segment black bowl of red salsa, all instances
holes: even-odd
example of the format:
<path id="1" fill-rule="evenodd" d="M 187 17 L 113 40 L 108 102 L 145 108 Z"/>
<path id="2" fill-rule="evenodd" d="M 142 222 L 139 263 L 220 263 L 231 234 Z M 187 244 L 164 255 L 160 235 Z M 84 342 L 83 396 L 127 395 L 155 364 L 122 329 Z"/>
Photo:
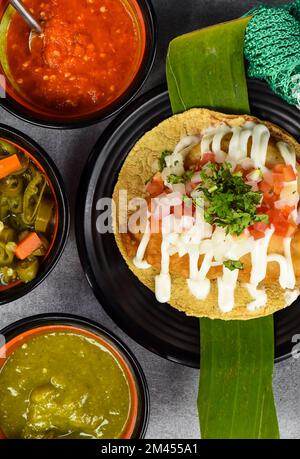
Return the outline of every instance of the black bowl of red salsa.
<path id="1" fill-rule="evenodd" d="M 67 239 L 69 228 L 69 206 L 63 182 L 59 171 L 51 159 L 42 148 L 26 136 L 13 128 L 0 124 L 0 305 L 16 300 L 30 292 L 44 280 L 56 265 L 64 249 Z"/>
<path id="2" fill-rule="evenodd" d="M 36 19 L 42 24 L 43 34 L 32 39 L 29 46 L 29 27 L 7 0 L 1 2 L 0 11 L 0 71 L 4 76 L 1 81 L 3 96 L 0 103 L 3 107 L 22 119 L 40 125 L 57 128 L 72 128 L 85 126 L 102 120 L 120 111 L 135 95 L 149 74 L 154 58 L 156 47 L 156 30 L 153 9 L 149 0 L 27 0 L 23 1 Z"/>

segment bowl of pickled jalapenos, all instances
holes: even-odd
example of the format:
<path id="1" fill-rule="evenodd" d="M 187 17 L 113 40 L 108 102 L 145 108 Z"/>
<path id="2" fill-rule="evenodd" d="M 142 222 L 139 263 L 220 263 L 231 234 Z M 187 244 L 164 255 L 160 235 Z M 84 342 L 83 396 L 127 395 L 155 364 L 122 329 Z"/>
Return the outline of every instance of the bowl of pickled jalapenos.
<path id="1" fill-rule="evenodd" d="M 61 177 L 57 169 L 45 152 L 38 146 L 18 132 L 7 128 L 0 128 L 0 304 L 10 301 L 24 295 L 42 281 L 55 265 L 63 249 L 66 240 L 68 229 L 68 206 Z"/>

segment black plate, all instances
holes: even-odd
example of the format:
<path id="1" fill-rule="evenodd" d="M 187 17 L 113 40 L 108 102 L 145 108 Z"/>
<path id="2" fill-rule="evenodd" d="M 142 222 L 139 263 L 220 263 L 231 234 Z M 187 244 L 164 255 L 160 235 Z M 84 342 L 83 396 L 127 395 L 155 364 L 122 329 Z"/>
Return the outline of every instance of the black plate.
<path id="1" fill-rule="evenodd" d="M 166 304 L 161 304 L 156 301 L 154 294 L 141 283 L 130 271 L 117 248 L 113 234 L 98 234 L 96 230 L 96 220 L 99 213 L 96 209 L 96 201 L 102 197 L 111 197 L 120 169 L 128 153 L 141 136 L 171 114 L 169 98 L 165 88 L 158 88 L 142 97 L 132 104 L 110 124 L 95 146 L 85 168 L 78 193 L 78 209 L 76 223 L 77 243 L 82 264 L 88 280 L 97 298 L 107 313 L 126 333 L 140 344 L 158 355 L 179 363 L 194 367 L 199 367 L 199 323 L 197 319 L 188 317 Z M 264 83 L 254 80 L 249 80 L 248 87 L 252 114 L 275 123 L 284 128 L 300 141 L 300 112 L 276 96 Z M 289 357 L 293 346 L 292 336 L 300 332 L 300 300 L 291 307 L 275 314 L 276 361 Z"/>

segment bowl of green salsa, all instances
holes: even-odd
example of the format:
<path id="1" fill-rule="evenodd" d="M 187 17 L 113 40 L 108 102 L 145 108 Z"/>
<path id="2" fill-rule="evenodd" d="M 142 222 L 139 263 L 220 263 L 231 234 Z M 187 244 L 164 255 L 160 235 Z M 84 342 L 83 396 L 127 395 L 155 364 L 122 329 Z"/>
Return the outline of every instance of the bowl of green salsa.
<path id="1" fill-rule="evenodd" d="M 8 327 L 1 332 L 4 341 L 0 349 L 0 438 L 17 439 L 114 439 L 143 438 L 147 427 L 149 412 L 149 397 L 146 381 L 142 370 L 136 359 L 125 345 L 107 330 L 96 323 L 77 316 L 54 314 L 36 316 L 22 320 Z"/>

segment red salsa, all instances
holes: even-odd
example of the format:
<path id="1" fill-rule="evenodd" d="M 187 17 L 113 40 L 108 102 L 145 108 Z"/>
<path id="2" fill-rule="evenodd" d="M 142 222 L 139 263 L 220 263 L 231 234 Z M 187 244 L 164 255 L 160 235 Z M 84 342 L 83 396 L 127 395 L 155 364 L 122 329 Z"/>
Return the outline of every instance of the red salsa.
<path id="1" fill-rule="evenodd" d="M 13 15 L 8 31 L 7 42 L 7 57 L 11 73 L 19 91 L 42 111 L 49 111 L 69 115 L 88 114 L 109 105 L 125 92 L 137 73 L 143 57 L 144 47 L 144 26 L 139 8 L 134 1 L 114 0 L 23 0 L 26 5 L 37 19 L 42 22 L 44 31 L 43 36 L 34 38 L 30 51 L 28 46 L 29 28 L 18 13 Z"/>

